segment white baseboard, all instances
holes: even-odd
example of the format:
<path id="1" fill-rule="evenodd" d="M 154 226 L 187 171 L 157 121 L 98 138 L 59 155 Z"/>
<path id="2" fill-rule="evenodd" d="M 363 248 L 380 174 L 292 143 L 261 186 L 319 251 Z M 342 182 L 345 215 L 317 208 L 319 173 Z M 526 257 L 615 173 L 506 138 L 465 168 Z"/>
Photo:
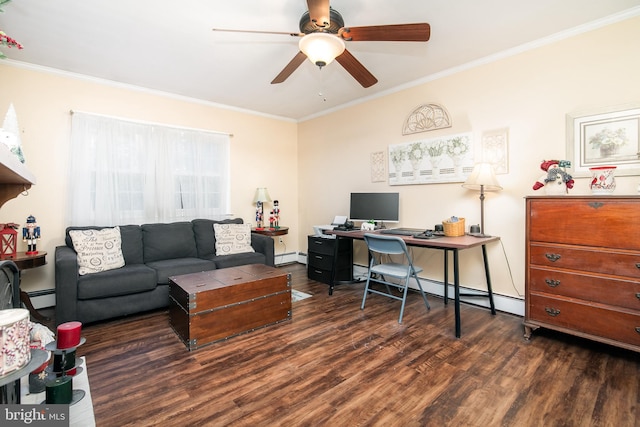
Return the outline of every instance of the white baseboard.
<path id="1" fill-rule="evenodd" d="M 299 258 L 298 253 L 294 252 L 293 252 L 288 253 L 276 254 L 275 253 L 274 262 L 276 266 L 281 265 L 299 262 Z M 306 262 L 306 257 L 305 259 L 305 264 Z"/>
<path id="2" fill-rule="evenodd" d="M 30 293 L 28 293 L 32 304 L 36 309 L 46 308 L 55 306 L 56 302 L 55 293 L 55 289 L 49 289 Z"/>
<path id="3" fill-rule="evenodd" d="M 524 300 L 519 298 L 498 294 L 494 292 L 494 302 L 496 310 L 520 316 L 524 316 Z M 420 277 L 425 292 L 445 298 L 444 297 L 444 286 L 442 281 L 438 281 Z M 490 306 L 487 298 L 461 297 L 462 302 L 468 303 L 488 308 Z M 361 265 L 354 265 L 354 278 L 366 278 L 367 268 Z M 299 253 L 297 262 L 307 265 L 307 254 Z M 460 286 L 460 293 L 474 293 L 480 291 L 462 286 Z M 451 301 L 454 297 L 454 286 L 449 283 L 448 296 Z M 417 285 L 414 283 L 409 287 L 418 290 Z"/>

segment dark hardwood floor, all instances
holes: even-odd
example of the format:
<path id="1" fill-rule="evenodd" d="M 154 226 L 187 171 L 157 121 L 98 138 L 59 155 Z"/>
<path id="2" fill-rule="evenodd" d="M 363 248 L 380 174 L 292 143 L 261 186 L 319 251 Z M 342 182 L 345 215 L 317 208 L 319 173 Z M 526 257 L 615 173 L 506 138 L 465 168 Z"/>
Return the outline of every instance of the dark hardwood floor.
<path id="1" fill-rule="evenodd" d="M 427 312 L 418 293 L 410 293 L 402 325 L 398 325 L 399 302 L 372 294 L 364 311 L 359 310 L 364 285 L 341 285 L 328 297 L 326 285 L 306 279 L 306 266 L 298 264 L 279 267 L 292 273 L 294 289 L 313 294 L 311 298 L 294 303 L 292 320 L 189 352 L 170 327 L 167 310 L 83 327 L 86 344 L 78 348 L 78 355 L 86 357 L 97 426 L 275 426 L 638 426 L 640 421 L 640 354 L 549 331 L 537 330 L 530 341 L 523 340 L 522 318 L 502 313 L 492 317 L 487 309 L 466 305 L 462 306 L 462 338 L 454 338 L 453 303 L 445 307 L 441 298 L 430 296 L 431 310 Z"/>

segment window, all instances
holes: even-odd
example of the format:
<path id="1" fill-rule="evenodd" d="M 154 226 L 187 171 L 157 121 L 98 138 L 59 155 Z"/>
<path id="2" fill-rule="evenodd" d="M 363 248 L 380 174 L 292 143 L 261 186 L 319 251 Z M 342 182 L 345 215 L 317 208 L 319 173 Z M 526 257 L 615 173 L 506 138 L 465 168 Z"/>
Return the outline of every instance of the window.
<path id="1" fill-rule="evenodd" d="M 85 113 L 74 112 L 72 118 L 69 188 L 69 199 L 67 222 L 73 225 L 102 225 L 139 224 L 153 222 L 168 222 L 198 218 L 221 218 L 229 214 L 229 135 L 206 131 L 135 122 Z"/>

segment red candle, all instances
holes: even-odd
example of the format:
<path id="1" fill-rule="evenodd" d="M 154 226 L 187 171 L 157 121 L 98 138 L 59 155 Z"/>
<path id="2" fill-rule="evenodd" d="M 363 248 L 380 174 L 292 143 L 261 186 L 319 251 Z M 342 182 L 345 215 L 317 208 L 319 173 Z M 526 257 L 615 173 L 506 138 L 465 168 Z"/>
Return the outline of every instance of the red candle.
<path id="1" fill-rule="evenodd" d="M 57 327 L 57 343 L 56 345 L 58 349 L 66 349 L 75 347 L 79 345 L 81 337 L 81 331 L 82 323 L 77 321 L 74 321 L 61 324 Z"/>

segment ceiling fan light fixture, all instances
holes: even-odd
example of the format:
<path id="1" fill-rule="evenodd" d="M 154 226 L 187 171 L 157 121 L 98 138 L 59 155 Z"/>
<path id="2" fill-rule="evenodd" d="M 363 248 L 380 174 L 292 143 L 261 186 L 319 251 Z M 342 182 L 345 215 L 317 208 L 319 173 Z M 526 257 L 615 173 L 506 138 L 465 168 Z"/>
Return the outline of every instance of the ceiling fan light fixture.
<path id="1" fill-rule="evenodd" d="M 332 62 L 335 58 L 343 53 L 345 49 L 345 44 L 342 39 L 334 35 L 327 33 L 319 32 L 305 35 L 299 42 L 299 48 L 309 59 L 314 64 L 321 68 Z"/>

